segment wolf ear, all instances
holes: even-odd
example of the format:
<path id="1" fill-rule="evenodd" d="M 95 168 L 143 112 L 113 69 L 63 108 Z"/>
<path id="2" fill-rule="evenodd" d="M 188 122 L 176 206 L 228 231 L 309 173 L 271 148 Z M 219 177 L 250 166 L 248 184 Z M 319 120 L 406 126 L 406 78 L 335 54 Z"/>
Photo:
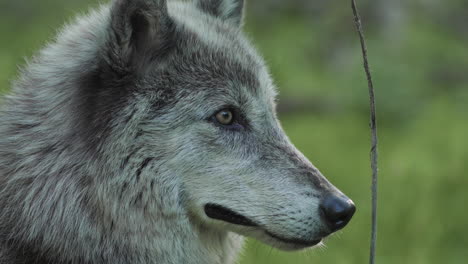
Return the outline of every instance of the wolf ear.
<path id="1" fill-rule="evenodd" d="M 111 59 L 108 64 L 116 70 L 128 70 L 129 67 L 133 68 L 138 66 L 165 51 L 171 38 L 172 28 L 172 22 L 168 15 L 166 0 L 114 0 L 110 12 L 110 23 L 106 39 L 107 59 Z"/>
<path id="2" fill-rule="evenodd" d="M 209 14 L 222 19 L 229 22 L 234 25 L 239 27 L 242 25 L 243 19 L 244 0 L 196 0 L 196 4 L 199 9 Z"/>

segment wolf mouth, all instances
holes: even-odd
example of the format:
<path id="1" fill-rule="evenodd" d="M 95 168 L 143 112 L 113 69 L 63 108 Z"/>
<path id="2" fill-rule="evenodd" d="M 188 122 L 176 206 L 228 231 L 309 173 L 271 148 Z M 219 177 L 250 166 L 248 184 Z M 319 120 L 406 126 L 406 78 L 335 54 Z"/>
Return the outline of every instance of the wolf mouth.
<path id="1" fill-rule="evenodd" d="M 211 218 L 219 220 L 238 225 L 253 227 L 259 227 L 259 225 L 252 220 L 232 210 L 217 204 L 206 204 L 204 208 L 206 215 Z M 311 247 L 316 245 L 320 243 L 322 239 L 311 240 L 307 240 L 292 238 L 285 238 L 270 232 L 266 230 L 264 230 L 266 234 L 275 239 L 284 243 L 298 245 L 306 247 Z"/>
<path id="2" fill-rule="evenodd" d="M 250 219 L 232 210 L 216 204 L 206 204 L 204 208 L 204 210 L 207 216 L 211 218 L 224 221 L 233 224 L 253 227 L 255 227 L 259 225 Z"/>

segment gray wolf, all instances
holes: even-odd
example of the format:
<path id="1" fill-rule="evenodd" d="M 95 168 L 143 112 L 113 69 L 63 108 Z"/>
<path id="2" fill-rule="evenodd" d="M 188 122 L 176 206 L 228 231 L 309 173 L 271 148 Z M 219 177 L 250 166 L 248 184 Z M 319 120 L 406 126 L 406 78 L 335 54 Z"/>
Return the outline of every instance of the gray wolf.
<path id="1" fill-rule="evenodd" d="M 242 33 L 243 0 L 197 0 L 190 2 L 155 0 L 115 0 L 69 25 L 23 69 L 11 92 L 3 99 L 0 116 L 0 263 L 159 263 L 227 264 L 235 262 L 244 237 L 252 237 L 282 250 L 296 250 L 320 244 L 323 238 L 346 225 L 355 211 L 352 201 L 331 184 L 291 143 L 280 126 L 275 111 L 275 88 L 264 62 Z"/>

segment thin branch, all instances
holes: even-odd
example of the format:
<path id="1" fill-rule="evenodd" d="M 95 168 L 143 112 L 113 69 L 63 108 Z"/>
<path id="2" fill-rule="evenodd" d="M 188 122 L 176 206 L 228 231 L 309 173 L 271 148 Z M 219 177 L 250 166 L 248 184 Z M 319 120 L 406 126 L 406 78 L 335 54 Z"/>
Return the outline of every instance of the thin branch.
<path id="1" fill-rule="evenodd" d="M 378 154 L 377 150 L 378 142 L 377 134 L 376 113 L 375 99 L 373 83 L 368 61 L 367 48 L 363 32 L 361 21 L 355 0 L 351 0 L 355 25 L 360 39 L 365 71 L 367 78 L 369 91 L 370 105 L 370 118 L 371 140 L 371 148 L 370 155 L 371 159 L 372 177 L 372 222 L 370 251 L 369 264 L 375 264 L 375 256 L 377 237 L 377 193 L 378 167 L 377 163 L 378 159 Z"/>

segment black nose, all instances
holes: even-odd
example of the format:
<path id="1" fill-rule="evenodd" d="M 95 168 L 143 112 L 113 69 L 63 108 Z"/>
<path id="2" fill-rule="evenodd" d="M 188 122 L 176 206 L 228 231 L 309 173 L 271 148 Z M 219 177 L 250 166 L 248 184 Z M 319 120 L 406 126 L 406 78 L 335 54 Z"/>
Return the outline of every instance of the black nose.
<path id="1" fill-rule="evenodd" d="M 344 196 L 328 195 L 321 201 L 320 208 L 321 209 L 323 218 L 332 231 L 334 232 L 346 226 L 346 225 L 350 220 L 355 212 L 355 206 L 352 200 Z"/>

